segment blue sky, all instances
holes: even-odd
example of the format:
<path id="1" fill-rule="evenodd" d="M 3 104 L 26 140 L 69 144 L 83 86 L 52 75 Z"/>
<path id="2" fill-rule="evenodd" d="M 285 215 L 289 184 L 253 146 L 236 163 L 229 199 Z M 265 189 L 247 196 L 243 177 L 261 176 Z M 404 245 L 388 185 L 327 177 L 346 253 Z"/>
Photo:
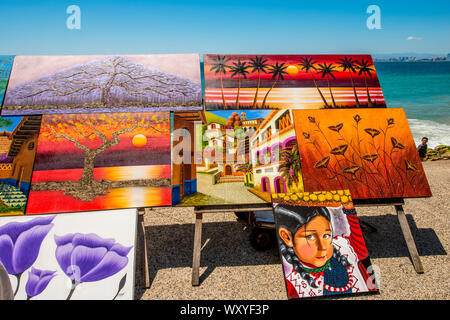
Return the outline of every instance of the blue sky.
<path id="1" fill-rule="evenodd" d="M 450 1 L 289 1 L 188 1 L 171 1 L 157 2 L 141 0 L 137 1 L 51 0 L 35 1 L 16 0 L 7 2 L 1 0 L 0 13 L 3 29 L 0 33 L 0 54 L 117 54 L 184 53 L 197 52 L 201 54 L 210 53 L 367 53 L 371 54 L 390 53 L 428 53 L 445 54 L 450 53 Z M 78 5 L 81 9 L 81 30 L 69 30 L 66 26 L 67 15 L 66 8 L 70 5 Z M 367 7 L 374 4 L 381 8 L 381 30 L 369 30 L 366 26 L 366 21 L 369 16 L 366 12 Z"/>
<path id="2" fill-rule="evenodd" d="M 0 117 L 1 118 L 5 118 L 10 120 L 14 122 L 9 126 L 7 127 L 0 127 L 0 131 L 6 131 L 13 132 L 14 130 L 23 118 L 22 116 L 8 116 L 4 117 Z"/>
<path id="3" fill-rule="evenodd" d="M 220 111 L 208 111 L 216 115 L 224 118 L 227 119 L 235 112 L 239 113 L 237 114 L 240 115 L 243 111 L 244 113 L 245 111 L 247 120 L 249 120 L 257 118 L 266 118 L 270 112 L 272 110 L 229 110 L 225 111 L 224 110 Z"/>

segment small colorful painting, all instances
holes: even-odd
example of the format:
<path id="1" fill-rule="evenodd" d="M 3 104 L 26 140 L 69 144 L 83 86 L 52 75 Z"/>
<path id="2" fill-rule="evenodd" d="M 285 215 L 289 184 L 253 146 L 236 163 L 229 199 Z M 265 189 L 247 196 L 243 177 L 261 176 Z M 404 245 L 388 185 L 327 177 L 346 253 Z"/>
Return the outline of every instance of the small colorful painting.
<path id="1" fill-rule="evenodd" d="M 125 210 L 101 211 L 86 213 L 68 213 L 60 215 L 45 215 L 38 217 L 3 217 L 0 221 L 0 263 L 8 275 L 1 274 L 0 290 L 6 291 L 5 295 L 16 300 L 132 300 L 134 296 L 135 252 L 137 217 L 136 208 Z"/>
<path id="2" fill-rule="evenodd" d="M 173 54 L 169 55 L 78 56 L 16 56 L 6 94 L 2 115 L 17 115 L 38 114 L 128 112 L 163 111 L 175 111 L 202 110 L 202 95 L 199 54 Z"/>
<path id="3" fill-rule="evenodd" d="M 278 194 L 273 195 L 273 202 L 275 223 L 286 286 L 289 299 L 369 292 L 377 292 L 377 283 L 356 213 L 348 190 Z"/>
<path id="4" fill-rule="evenodd" d="M 17 215 L 24 214 L 30 187 L 31 180 L 36 151 L 37 142 L 41 123 L 41 116 L 19 116 L 15 117 L 0 117 L 0 216 L 5 215 Z"/>
<path id="5" fill-rule="evenodd" d="M 293 110 L 295 129 L 300 153 L 304 187 L 306 191 L 342 189 L 349 189 L 354 199 L 400 198 L 413 197 L 428 197 L 432 195 L 403 109 L 347 109 L 343 110 Z"/>
<path id="6" fill-rule="evenodd" d="M 386 107 L 384 98 L 373 62 L 370 55 L 204 55 L 205 92 L 206 110 L 247 109 L 310 109 L 360 107 Z"/>
<path id="7" fill-rule="evenodd" d="M 0 106 L 2 105 L 4 97 L 4 94 L 6 90 L 8 83 L 12 66 L 13 66 L 14 56 L 8 55 L 0 55 Z"/>
<path id="8" fill-rule="evenodd" d="M 150 112 L 146 113 L 78 114 L 44 115 L 39 139 L 26 214 L 35 214 L 144 207 L 155 206 L 166 206 L 171 204 L 171 161 L 170 138 L 170 119 L 169 112 Z"/>
<path id="9" fill-rule="evenodd" d="M 252 110 L 246 111 L 231 110 L 227 111 L 201 112 L 195 119 L 185 113 L 174 113 L 173 149 L 173 191 L 172 195 L 173 205 L 190 206 L 222 205 L 229 204 L 245 204 L 264 203 L 268 199 L 262 199 L 257 193 L 253 192 L 253 184 L 252 163 L 250 149 L 250 140 L 254 135 L 269 112 L 269 110 Z M 185 143 L 190 138 L 191 143 Z"/>

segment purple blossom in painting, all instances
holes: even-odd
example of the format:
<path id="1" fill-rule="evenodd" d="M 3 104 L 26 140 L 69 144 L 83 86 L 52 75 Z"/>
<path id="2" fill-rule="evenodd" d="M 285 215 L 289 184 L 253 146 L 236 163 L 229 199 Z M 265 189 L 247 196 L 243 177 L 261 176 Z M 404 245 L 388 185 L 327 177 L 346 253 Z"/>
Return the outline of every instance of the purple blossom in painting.
<path id="1" fill-rule="evenodd" d="M 22 274 L 26 270 L 35 262 L 39 254 L 40 247 L 44 239 L 50 230 L 54 225 L 52 222 L 55 216 L 51 216 L 47 217 L 40 217 L 24 222 L 11 222 L 0 227 L 0 260 L 9 274 L 14 275 Z"/>
<path id="2" fill-rule="evenodd" d="M 15 276 L 17 279 L 17 285 L 14 294 L 16 294 L 20 285 L 20 279 L 23 272 L 32 266 L 38 257 L 41 245 L 44 239 L 50 230 L 54 225 L 52 222 L 55 216 L 50 216 L 48 217 L 41 217 L 24 222 L 11 222 L 0 227 L 0 261 L 8 273 Z"/>
<path id="3" fill-rule="evenodd" d="M 72 290 L 67 299 L 70 299 L 76 286 L 80 283 L 87 282 L 95 282 L 112 276 L 121 270 L 128 264 L 128 260 L 127 256 L 133 246 L 127 247 L 115 242 L 115 239 L 104 239 L 95 234 L 83 234 L 78 233 L 74 234 L 69 234 L 62 236 L 54 236 L 57 246 L 56 253 L 56 258 L 62 270 L 72 281 L 73 285 Z"/>
<path id="4" fill-rule="evenodd" d="M 31 269 L 25 289 L 28 297 L 28 299 L 32 297 L 36 296 L 43 292 L 46 288 L 55 275 L 56 271 L 39 270 L 32 267 Z"/>

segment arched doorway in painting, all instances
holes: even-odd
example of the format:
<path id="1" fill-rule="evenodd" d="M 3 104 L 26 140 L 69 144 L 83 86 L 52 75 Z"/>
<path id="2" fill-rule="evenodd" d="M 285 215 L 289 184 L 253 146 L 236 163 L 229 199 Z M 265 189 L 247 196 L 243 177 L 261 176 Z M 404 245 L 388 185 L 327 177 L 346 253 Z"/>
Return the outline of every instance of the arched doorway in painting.
<path id="1" fill-rule="evenodd" d="M 274 180 L 275 193 L 285 193 L 287 192 L 286 187 L 285 180 L 281 177 L 276 177 Z"/>
<path id="2" fill-rule="evenodd" d="M 228 164 L 226 164 L 224 168 L 225 174 L 226 175 L 230 175 L 234 174 L 232 172 L 232 166 Z"/>
<path id="3" fill-rule="evenodd" d="M 283 142 L 283 145 L 282 143 L 283 148 L 291 148 L 295 145 L 297 144 L 296 137 L 291 137 L 287 139 Z"/>
<path id="4" fill-rule="evenodd" d="M 263 192 L 267 192 L 270 193 L 270 182 L 268 178 L 267 177 L 263 177 L 261 180 L 261 187 Z"/>

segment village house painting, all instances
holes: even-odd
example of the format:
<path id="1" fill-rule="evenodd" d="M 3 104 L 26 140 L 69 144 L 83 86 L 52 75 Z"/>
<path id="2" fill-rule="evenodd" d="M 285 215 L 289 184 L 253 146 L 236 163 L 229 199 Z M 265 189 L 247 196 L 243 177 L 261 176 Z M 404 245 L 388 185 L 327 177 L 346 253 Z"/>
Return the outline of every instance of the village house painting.
<path id="1" fill-rule="evenodd" d="M 177 129 L 184 128 L 186 134 L 178 133 L 173 136 L 172 173 L 172 204 L 184 206 L 220 205 L 227 204 L 252 204 L 270 202 L 270 195 L 275 192 L 302 191 L 301 174 L 298 166 L 295 133 L 291 119 L 291 111 L 249 110 L 230 110 L 224 111 L 200 112 L 195 116 L 184 113 L 174 113 L 174 134 Z M 191 147 L 189 156 L 184 153 Z M 183 142 L 186 137 L 190 138 L 189 142 Z M 191 126 L 189 122 L 197 124 Z"/>
<path id="2" fill-rule="evenodd" d="M 270 202 L 270 194 L 276 193 L 297 192 L 303 191 L 303 187 L 300 163 L 300 157 L 297 144 L 293 119 L 292 110 L 272 110 L 264 120 L 250 140 L 250 148 L 252 165 L 253 187 L 252 192 L 257 194 L 268 202 Z"/>
<path id="3" fill-rule="evenodd" d="M 8 215 L 23 214 L 26 206 L 30 185 L 36 151 L 37 142 L 41 120 L 41 116 L 27 116 L 23 117 L 0 117 L 0 125 L 4 131 L 0 132 L 0 215 Z"/>

